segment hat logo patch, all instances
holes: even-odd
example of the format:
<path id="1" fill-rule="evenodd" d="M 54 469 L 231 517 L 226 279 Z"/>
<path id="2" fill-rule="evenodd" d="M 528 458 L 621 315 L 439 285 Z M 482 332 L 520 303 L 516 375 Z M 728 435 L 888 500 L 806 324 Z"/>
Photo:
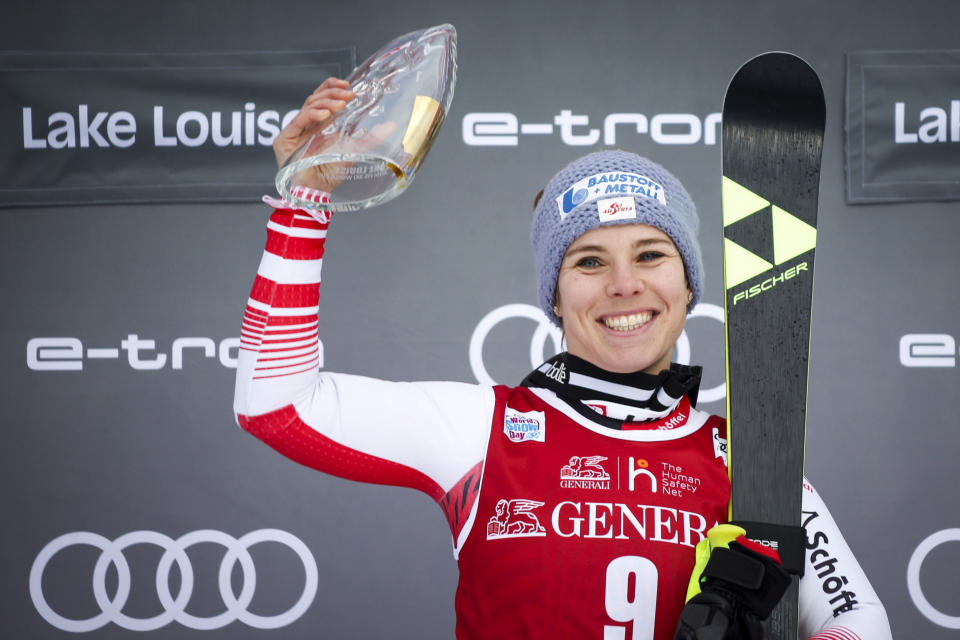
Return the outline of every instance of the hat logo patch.
<path id="1" fill-rule="evenodd" d="M 641 174 L 613 171 L 595 174 L 577 181 L 557 197 L 556 201 L 561 221 L 578 206 L 599 198 L 608 198 L 613 195 L 616 200 L 621 196 L 641 197 L 655 200 L 666 206 L 666 200 L 662 185 Z M 635 212 L 630 217 L 637 217 Z M 621 219 L 619 218 L 601 218 L 605 219 Z"/>

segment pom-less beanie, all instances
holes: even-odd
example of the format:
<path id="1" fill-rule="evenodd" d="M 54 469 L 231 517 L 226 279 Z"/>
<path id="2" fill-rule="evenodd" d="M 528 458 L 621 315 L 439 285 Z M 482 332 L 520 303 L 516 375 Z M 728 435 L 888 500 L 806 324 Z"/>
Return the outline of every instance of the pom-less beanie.
<path id="1" fill-rule="evenodd" d="M 697 235 L 699 220 L 692 200 L 680 182 L 662 166 L 635 154 L 621 151 L 601 151 L 584 156 L 563 168 L 549 182 L 536 206 L 531 235 L 535 255 L 540 306 L 551 321 L 560 326 L 560 321 L 553 310 L 557 280 L 561 263 L 569 245 L 582 234 L 597 227 L 619 224 L 646 224 L 660 229 L 670 237 L 681 255 L 692 297 L 687 309 L 692 309 L 702 296 L 702 261 Z"/>

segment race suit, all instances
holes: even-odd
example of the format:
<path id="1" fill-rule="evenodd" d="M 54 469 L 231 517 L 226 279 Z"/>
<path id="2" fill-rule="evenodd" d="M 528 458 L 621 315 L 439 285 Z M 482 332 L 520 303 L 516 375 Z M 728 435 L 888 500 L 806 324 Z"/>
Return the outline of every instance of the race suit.
<path id="1" fill-rule="evenodd" d="M 670 640 L 681 610 L 697 544 L 711 526 L 725 521 L 729 490 L 726 468 L 724 420 L 693 408 L 689 397 L 669 398 L 662 410 L 633 410 L 625 417 L 616 402 L 573 401 L 541 386 L 495 387 L 453 382 L 393 382 L 319 370 L 318 291 L 329 217 L 279 207 L 268 221 L 266 246 L 244 315 L 234 406 L 238 425 L 279 452 L 304 465 L 348 479 L 416 488 L 434 499 L 448 518 L 460 574 L 456 598 L 457 638 L 620 638 Z M 800 636 L 826 640 L 887 640 L 891 635 L 883 607 L 813 486 L 803 483 L 803 517 L 809 549 L 800 589 Z"/>

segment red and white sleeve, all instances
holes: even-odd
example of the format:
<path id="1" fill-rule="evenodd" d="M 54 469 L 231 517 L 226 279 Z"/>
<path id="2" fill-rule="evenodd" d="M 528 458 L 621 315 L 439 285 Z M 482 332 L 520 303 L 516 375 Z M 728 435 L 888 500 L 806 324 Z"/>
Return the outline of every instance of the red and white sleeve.
<path id="1" fill-rule="evenodd" d="M 244 315 L 234 401 L 235 418 L 241 427 L 287 457 L 312 468 L 352 480 L 409 487 L 428 493 L 446 511 L 455 539 L 468 513 L 462 511 L 471 504 L 486 447 L 495 401 L 492 388 L 456 382 L 391 382 L 365 377 L 321 371 L 318 332 L 319 287 L 330 214 L 323 212 L 311 214 L 301 210 L 277 209 L 268 221 L 266 246 Z"/>
<path id="2" fill-rule="evenodd" d="M 892 635 L 885 609 L 856 559 L 823 501 L 812 485 L 805 481 L 803 487 L 803 522 L 807 541 L 806 564 L 799 591 L 801 637 L 813 640 L 892 640 Z"/>

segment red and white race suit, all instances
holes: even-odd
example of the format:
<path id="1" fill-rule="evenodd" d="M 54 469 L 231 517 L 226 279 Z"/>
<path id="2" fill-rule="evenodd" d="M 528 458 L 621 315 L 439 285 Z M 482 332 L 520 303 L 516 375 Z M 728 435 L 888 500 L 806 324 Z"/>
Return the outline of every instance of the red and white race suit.
<path id="1" fill-rule="evenodd" d="M 239 426 L 291 459 L 318 470 L 359 481 L 412 487 L 428 494 L 441 506 L 449 522 L 461 575 L 456 600 L 458 638 L 576 638 L 669 640 L 673 635 L 693 563 L 694 548 L 710 527 L 725 520 L 730 488 L 725 465 L 725 421 L 692 408 L 687 398 L 645 423 L 618 430 L 599 424 L 546 389 L 493 387 L 453 382 L 392 382 L 319 370 L 318 289 L 328 224 L 300 211 L 277 209 L 267 225 L 267 242 L 244 316 L 234 407 Z M 884 609 L 816 491 L 804 483 L 803 508 L 809 549 L 800 589 L 801 637 L 837 640 L 885 640 L 891 637 Z"/>

